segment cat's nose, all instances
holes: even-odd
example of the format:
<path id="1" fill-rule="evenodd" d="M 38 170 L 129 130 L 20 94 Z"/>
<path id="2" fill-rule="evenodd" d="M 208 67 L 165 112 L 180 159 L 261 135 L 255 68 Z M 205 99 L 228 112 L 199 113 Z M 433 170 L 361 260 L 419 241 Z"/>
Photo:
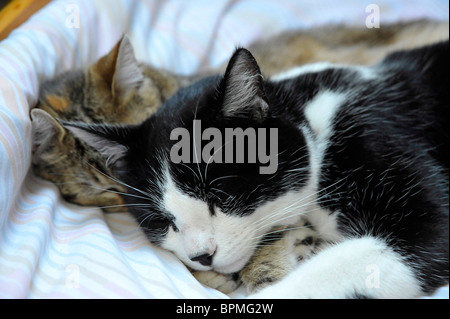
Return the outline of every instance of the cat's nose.
<path id="1" fill-rule="evenodd" d="M 214 254 L 204 253 L 206 254 L 201 254 L 191 258 L 190 259 L 195 262 L 199 262 L 201 265 L 206 266 L 211 266 Z"/>

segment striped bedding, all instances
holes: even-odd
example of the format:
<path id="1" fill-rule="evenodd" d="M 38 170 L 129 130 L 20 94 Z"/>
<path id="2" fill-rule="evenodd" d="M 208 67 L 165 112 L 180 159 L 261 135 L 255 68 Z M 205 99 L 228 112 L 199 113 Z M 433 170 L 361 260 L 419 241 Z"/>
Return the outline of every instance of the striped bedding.
<path id="1" fill-rule="evenodd" d="M 99 209 L 72 205 L 62 200 L 55 185 L 35 177 L 30 169 L 31 141 L 30 109 L 36 104 L 39 85 L 44 80 L 66 70 L 87 66 L 112 48 L 124 32 L 128 33 L 139 59 L 159 67 L 186 74 L 218 65 L 227 59 L 236 45 L 245 45 L 256 39 L 270 36 L 287 29 L 302 28 L 333 22 L 343 22 L 364 25 L 367 14 L 365 10 L 366 2 L 340 1 L 338 6 L 331 0 L 314 1 L 314 5 L 292 0 L 197 0 L 193 1 L 171 0 L 116 0 L 81 0 L 77 1 L 53 1 L 0 43 L 0 298 L 230 298 L 215 290 L 202 286 L 172 254 L 149 244 L 130 216 L 125 213 L 103 214 Z M 448 20 L 448 1 L 393 1 L 379 0 L 381 23 L 423 17 Z M 448 298 L 448 287 L 435 296 Z M 244 293 L 239 291 L 231 297 L 243 297 Z"/>

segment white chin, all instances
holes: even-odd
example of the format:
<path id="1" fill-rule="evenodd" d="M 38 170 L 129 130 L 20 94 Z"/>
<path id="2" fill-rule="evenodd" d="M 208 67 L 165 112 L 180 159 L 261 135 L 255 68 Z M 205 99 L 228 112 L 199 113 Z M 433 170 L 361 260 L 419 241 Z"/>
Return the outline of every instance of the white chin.
<path id="1" fill-rule="evenodd" d="M 234 273 L 240 271 L 245 266 L 248 261 L 244 258 L 235 262 L 221 265 L 215 265 L 213 264 L 214 271 L 221 273 L 226 274 Z"/>

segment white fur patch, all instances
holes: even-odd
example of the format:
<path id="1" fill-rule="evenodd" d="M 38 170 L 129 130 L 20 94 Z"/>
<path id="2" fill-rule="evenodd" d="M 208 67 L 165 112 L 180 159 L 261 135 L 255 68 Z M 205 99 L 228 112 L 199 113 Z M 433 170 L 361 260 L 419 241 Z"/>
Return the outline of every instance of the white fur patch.
<path id="1" fill-rule="evenodd" d="M 340 106 L 342 105 L 346 98 L 345 94 L 328 91 L 322 91 L 317 94 L 305 107 L 305 114 L 310 126 L 318 139 L 323 139 L 328 138 L 331 133 L 332 125 L 332 121 Z"/>
<path id="2" fill-rule="evenodd" d="M 207 204 L 202 201 L 189 196 L 183 193 L 178 189 L 167 172 L 163 204 L 164 208 L 175 217 L 175 224 L 179 231 L 177 232 L 170 230 L 164 242 L 163 247 L 170 250 L 174 251 L 180 259 L 192 266 L 200 265 L 189 259 L 203 254 L 213 254 L 216 249 L 216 243 L 214 239 L 214 228 L 212 222 L 212 217 Z"/>
<path id="3" fill-rule="evenodd" d="M 316 62 L 318 63 L 307 64 L 302 66 L 296 67 L 276 75 L 272 76 L 270 79 L 271 81 L 278 82 L 298 77 L 298 76 L 310 73 L 316 73 L 324 71 L 328 69 L 344 69 L 353 70 L 358 72 L 362 79 L 366 80 L 370 80 L 375 79 L 377 75 L 374 69 L 369 67 L 359 66 L 349 66 L 324 62 Z"/>
<path id="4" fill-rule="evenodd" d="M 278 82 L 297 77 L 304 74 L 311 73 L 321 72 L 328 69 L 337 67 L 338 66 L 331 63 L 325 62 L 319 62 L 317 63 L 307 64 L 303 66 L 295 67 L 282 73 L 273 76 L 269 79 L 272 81 Z"/>
<path id="5" fill-rule="evenodd" d="M 305 137 L 308 146 L 310 169 L 311 176 L 308 182 L 308 186 L 311 190 L 310 200 L 311 202 L 307 210 L 306 209 L 308 221 L 312 223 L 318 233 L 320 238 L 326 241 L 331 241 L 336 242 L 341 240 L 341 235 L 338 230 L 336 217 L 337 218 L 339 212 L 335 212 L 333 213 L 328 210 L 323 208 L 318 204 L 317 199 L 326 194 L 326 189 L 319 191 L 318 186 L 319 180 L 324 153 L 328 142 L 328 135 L 325 136 L 319 141 L 306 126 L 302 126 L 301 129 Z"/>

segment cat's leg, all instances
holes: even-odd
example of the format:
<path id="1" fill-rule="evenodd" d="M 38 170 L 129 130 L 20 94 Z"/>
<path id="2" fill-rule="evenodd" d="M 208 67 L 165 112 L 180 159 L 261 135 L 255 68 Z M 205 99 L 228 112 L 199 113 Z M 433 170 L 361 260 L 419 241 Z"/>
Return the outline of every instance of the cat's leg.
<path id="1" fill-rule="evenodd" d="M 331 245 L 324 249 L 302 264 L 282 280 L 250 296 L 250 298 L 388 298 L 412 298 L 421 296 L 421 287 L 411 267 L 407 265 L 403 257 L 386 244 L 384 240 L 371 237 L 363 237 L 361 238 L 347 239 L 337 244 Z"/>
<path id="2" fill-rule="evenodd" d="M 278 281 L 283 278 L 294 269 L 296 261 L 295 257 L 292 254 L 287 239 L 284 237 L 272 242 L 269 244 L 265 244 L 257 249 L 247 265 L 243 269 L 240 273 L 241 280 L 249 293 L 252 293 Z"/>
<path id="3" fill-rule="evenodd" d="M 279 227 L 272 229 L 271 233 L 281 235 L 280 239 L 263 244 L 257 248 L 249 263 L 243 269 L 240 274 L 242 282 L 246 286 L 248 293 L 253 293 L 282 279 L 295 269 L 297 264 L 309 258 L 314 252 L 316 246 L 319 242 L 318 234 L 314 229 L 306 220 L 303 219 L 295 225 L 288 227 Z"/>

